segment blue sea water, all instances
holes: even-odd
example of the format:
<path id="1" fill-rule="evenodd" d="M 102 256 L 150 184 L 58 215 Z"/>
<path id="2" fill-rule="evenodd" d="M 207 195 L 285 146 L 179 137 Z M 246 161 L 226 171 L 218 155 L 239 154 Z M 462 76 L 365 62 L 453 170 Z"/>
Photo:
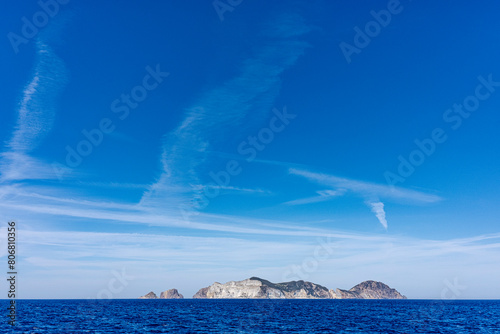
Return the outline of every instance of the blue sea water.
<path id="1" fill-rule="evenodd" d="M 7 311 L 8 301 L 4 300 L 0 302 L 5 315 L 0 326 L 1 333 L 263 333 L 476 333 L 500 333 L 500 301 L 380 300 L 187 300 L 112 300 L 100 301 L 78 300 L 17 300 L 17 323 L 14 328 L 8 324 Z"/>

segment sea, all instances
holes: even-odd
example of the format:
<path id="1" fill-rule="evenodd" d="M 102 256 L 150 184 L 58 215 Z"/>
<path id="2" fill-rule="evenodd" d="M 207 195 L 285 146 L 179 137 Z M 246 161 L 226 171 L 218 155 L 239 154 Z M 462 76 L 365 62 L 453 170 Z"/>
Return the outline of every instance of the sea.
<path id="1" fill-rule="evenodd" d="M 8 323 L 8 300 L 0 301 L 4 314 L 0 329 L 0 333 L 203 333 L 401 333 L 500 333 L 500 301 L 496 300 L 298 300 L 207 300 L 194 299 L 173 300 L 135 300 L 16 300 L 16 321 L 14 326 Z"/>

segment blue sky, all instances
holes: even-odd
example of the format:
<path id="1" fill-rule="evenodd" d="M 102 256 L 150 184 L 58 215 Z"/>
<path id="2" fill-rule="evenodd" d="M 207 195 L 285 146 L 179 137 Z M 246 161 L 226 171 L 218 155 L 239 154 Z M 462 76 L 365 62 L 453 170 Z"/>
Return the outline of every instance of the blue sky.
<path id="1" fill-rule="evenodd" d="M 45 10 L 36 2 L 9 3 L 2 11 L 1 113 L 0 196 L 3 244 L 9 219 L 18 222 L 19 288 L 20 298 L 130 298 L 175 287 L 187 297 L 211 283 L 261 276 L 272 281 L 304 279 L 333 288 L 349 288 L 366 279 L 382 280 L 412 298 L 500 298 L 498 286 L 500 250 L 498 190 L 500 183 L 499 135 L 500 84 L 498 4 L 490 0 L 479 6 L 463 1 L 432 3 L 404 1 L 361 1 L 354 5 L 344 1 L 233 1 L 133 2 L 61 1 Z M 329 251 L 321 258 L 316 249 L 327 243 Z"/>

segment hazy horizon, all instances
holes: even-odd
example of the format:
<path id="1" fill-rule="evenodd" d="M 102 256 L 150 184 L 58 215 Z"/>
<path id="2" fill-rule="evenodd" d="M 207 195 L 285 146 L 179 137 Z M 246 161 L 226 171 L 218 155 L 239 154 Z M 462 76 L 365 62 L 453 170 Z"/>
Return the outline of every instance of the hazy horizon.
<path id="1" fill-rule="evenodd" d="M 264 1 L 207 1 L 111 3 L 54 0 L 45 2 L 9 3 L 1 14 L 3 27 L 0 138 L 0 257 L 7 268 L 7 221 L 17 222 L 17 299 L 127 299 L 175 288 L 187 298 L 214 282 L 238 281 L 255 276 L 274 282 L 301 280 L 347 290 L 365 280 L 381 281 L 410 299 L 500 299 L 499 165 L 500 83 L 498 3 L 423 3 L 416 1 L 360 1 L 354 6 L 320 0 L 271 3 Z"/>

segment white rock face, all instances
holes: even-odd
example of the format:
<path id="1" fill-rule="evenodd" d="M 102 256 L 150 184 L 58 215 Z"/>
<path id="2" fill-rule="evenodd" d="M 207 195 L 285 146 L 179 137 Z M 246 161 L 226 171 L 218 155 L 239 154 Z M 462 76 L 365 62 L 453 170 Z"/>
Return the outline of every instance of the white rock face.
<path id="1" fill-rule="evenodd" d="M 380 282 L 372 281 L 366 281 L 357 285 L 349 290 L 335 289 L 337 290 L 330 290 L 329 292 L 332 299 L 406 299 L 406 297 L 402 295 L 396 290 L 391 288 L 385 284 Z"/>
<path id="2" fill-rule="evenodd" d="M 330 298 L 333 299 L 342 299 L 342 297 L 339 292 L 340 291 L 338 291 L 331 289 L 329 291 Z M 339 290 L 338 288 L 337 290 Z"/>
<path id="3" fill-rule="evenodd" d="M 275 284 L 268 281 L 252 277 L 254 278 L 247 279 L 240 281 L 231 281 L 224 284 L 216 282 L 210 286 L 199 290 L 193 298 L 231 298 L 266 299 L 282 299 L 289 298 L 298 299 L 321 298 L 329 298 L 328 290 L 324 287 L 309 282 L 297 281 Z"/>
<path id="4" fill-rule="evenodd" d="M 206 293 L 206 298 L 285 298 L 282 292 L 278 290 L 274 289 L 269 289 L 269 291 L 263 291 L 262 287 L 263 285 L 261 281 L 249 279 L 241 281 L 231 281 L 223 284 L 216 282 L 209 287 Z"/>
<path id="5" fill-rule="evenodd" d="M 311 282 L 303 281 L 295 281 L 279 283 L 274 283 L 257 277 L 254 277 L 240 281 L 231 281 L 224 284 L 216 282 L 210 286 L 200 289 L 192 298 L 207 298 L 228 299 L 232 298 L 251 299 L 406 299 L 406 297 L 383 283 L 374 281 L 366 281 L 359 284 L 349 290 L 329 290 L 325 287 Z"/>

